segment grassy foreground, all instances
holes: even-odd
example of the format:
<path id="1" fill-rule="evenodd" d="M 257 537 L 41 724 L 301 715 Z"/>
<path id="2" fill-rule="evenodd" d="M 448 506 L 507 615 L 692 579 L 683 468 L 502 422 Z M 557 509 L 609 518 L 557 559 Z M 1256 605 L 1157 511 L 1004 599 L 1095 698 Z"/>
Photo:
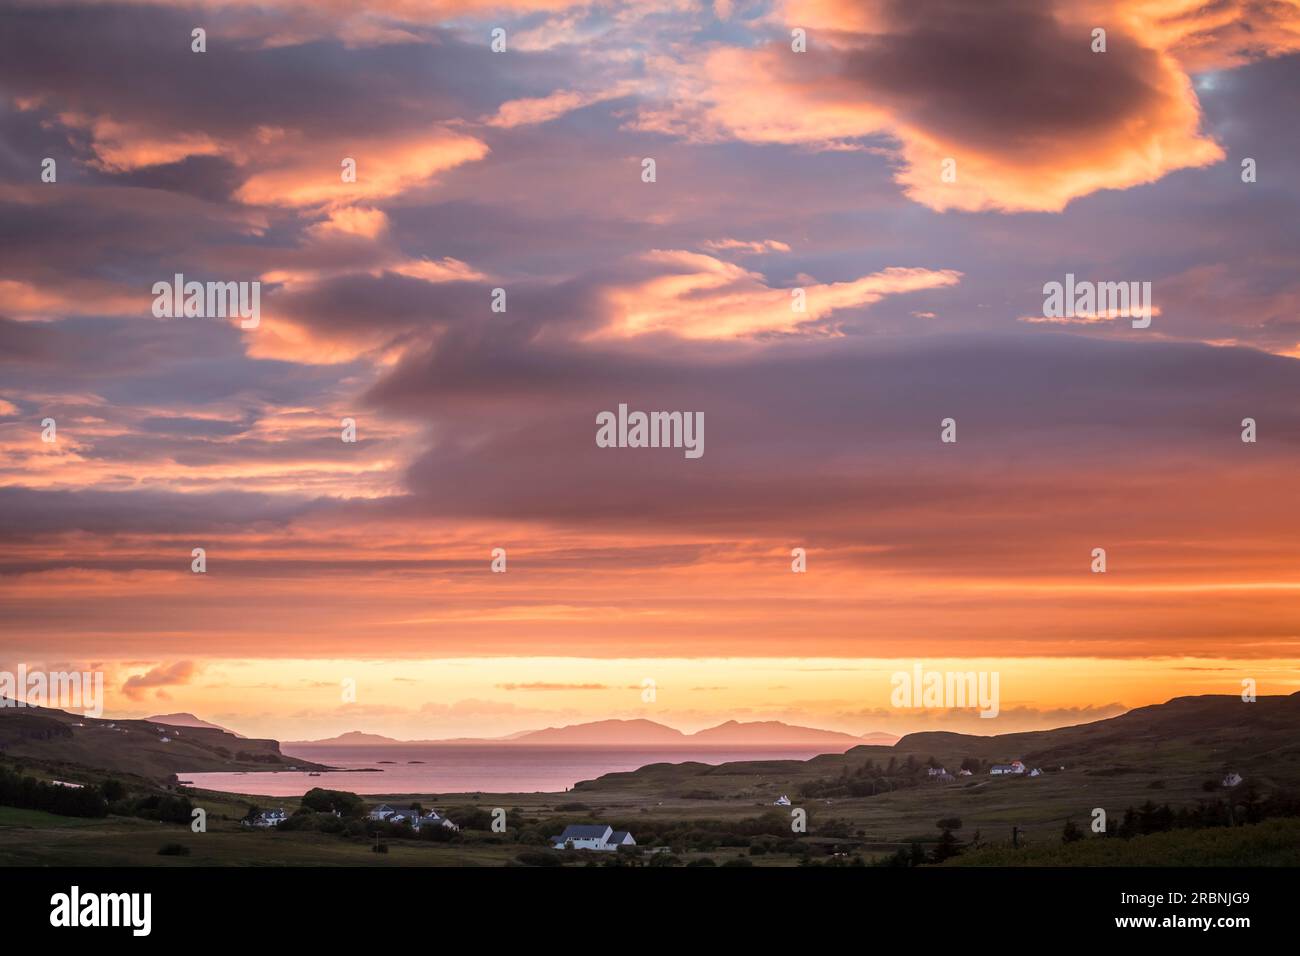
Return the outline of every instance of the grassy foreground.
<path id="1" fill-rule="evenodd" d="M 1068 844 L 1033 846 L 1016 849 L 1001 847 L 969 851 L 942 865 L 949 866 L 1087 866 L 1094 867 L 1153 866 L 1222 866 L 1227 867 L 1300 866 L 1300 819 L 1277 819 L 1247 826 L 1175 831 L 1136 837 L 1128 840 L 1096 837 Z"/>

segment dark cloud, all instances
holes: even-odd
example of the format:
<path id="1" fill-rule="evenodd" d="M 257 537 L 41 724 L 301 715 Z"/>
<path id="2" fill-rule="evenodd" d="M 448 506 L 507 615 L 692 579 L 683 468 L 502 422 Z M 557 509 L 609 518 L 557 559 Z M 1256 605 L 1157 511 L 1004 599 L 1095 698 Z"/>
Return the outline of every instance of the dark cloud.
<path id="1" fill-rule="evenodd" d="M 977 148 L 1011 152 L 1033 149 L 1055 149 L 1067 154 L 1076 145 L 1135 122 L 1145 124 L 1164 96 L 1148 79 L 1160 71 L 1156 50 L 1145 49 L 1110 22 L 1106 54 L 1092 53 L 1090 31 L 1078 22 L 1062 22 L 1053 6 L 1038 0 L 1003 0 L 974 4 L 958 0 L 942 0 L 921 5 L 902 0 L 880 3 L 884 32 L 864 37 L 844 58 L 844 74 L 862 86 L 863 96 L 899 111 L 907 120 Z"/>

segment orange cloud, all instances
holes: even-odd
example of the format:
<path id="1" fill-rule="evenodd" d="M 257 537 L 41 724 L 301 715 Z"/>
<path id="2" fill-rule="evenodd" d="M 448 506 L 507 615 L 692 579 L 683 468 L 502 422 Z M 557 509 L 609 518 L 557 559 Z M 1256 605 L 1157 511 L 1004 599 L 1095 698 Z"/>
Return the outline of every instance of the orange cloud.
<path id="1" fill-rule="evenodd" d="M 190 684 L 196 669 L 193 661 L 185 660 L 169 665 L 160 665 L 148 670 L 145 674 L 129 677 L 122 686 L 123 693 L 132 700 L 138 700 L 145 696 L 147 690 L 153 689 L 157 697 L 166 698 L 163 688 Z"/>
<path id="2" fill-rule="evenodd" d="M 0 308 L 7 317 L 21 320 L 42 321 L 70 315 L 134 315 L 142 317 L 150 317 L 149 305 L 152 299 L 147 295 L 147 289 L 135 292 L 113 283 L 97 280 L 60 277 L 57 284 L 44 284 L 12 279 L 0 279 Z"/>
<path id="3" fill-rule="evenodd" d="M 562 90 L 541 97 L 516 99 L 502 103 L 494 115 L 484 120 L 487 125 L 500 128 L 510 128 L 544 123 L 581 108 L 625 95 L 633 88 L 628 84 L 620 84 L 605 90 L 590 92 Z"/>
<path id="4" fill-rule="evenodd" d="M 1232 68 L 1262 57 L 1276 56 L 1300 50 L 1300 0 L 1221 0 L 1211 3 L 1200 0 L 1129 0 L 1102 5 L 1110 14 L 1128 21 L 1140 35 L 1169 52 L 1191 73 Z"/>
<path id="5" fill-rule="evenodd" d="M 802 286 L 804 309 L 797 312 L 795 290 L 768 287 L 761 275 L 704 254 L 675 250 L 655 250 L 641 257 L 641 261 L 655 267 L 660 274 L 606 291 L 605 297 L 612 315 L 600 335 L 623 337 L 665 331 L 687 339 L 721 339 L 776 332 L 792 332 L 839 309 L 869 305 L 891 295 L 957 284 L 961 274 L 952 270 L 935 271 L 917 268 L 891 268 L 847 282 L 821 283 L 810 281 Z"/>
<path id="6" fill-rule="evenodd" d="M 469 162 L 480 160 L 488 154 L 488 147 L 477 138 L 445 129 L 435 129 L 427 133 L 385 140 L 352 143 L 338 142 L 332 143 L 308 142 L 295 135 L 273 145 L 267 167 L 251 175 L 236 192 L 238 200 L 251 204 L 304 207 L 343 202 L 372 201 L 396 196 L 412 188 L 425 184 L 437 174 Z M 357 182 L 341 182 L 342 159 L 351 157 L 357 161 Z"/>
<path id="7" fill-rule="evenodd" d="M 126 172 L 144 167 L 178 162 L 192 156 L 217 156 L 225 151 L 214 139 L 203 133 L 186 133 L 173 130 L 153 130 L 138 124 L 121 122 L 106 116 L 91 116 L 75 113 L 63 113 L 59 117 L 60 122 L 69 127 L 86 129 L 91 135 L 91 146 L 96 158 L 91 164 L 105 171 L 117 173 Z"/>

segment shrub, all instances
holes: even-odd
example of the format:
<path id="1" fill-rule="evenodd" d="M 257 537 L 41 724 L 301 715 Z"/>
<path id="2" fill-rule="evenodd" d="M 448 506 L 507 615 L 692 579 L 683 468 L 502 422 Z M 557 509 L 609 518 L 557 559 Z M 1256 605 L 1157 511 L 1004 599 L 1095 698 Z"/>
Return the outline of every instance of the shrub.
<path id="1" fill-rule="evenodd" d="M 317 788 L 312 788 L 301 799 L 302 806 L 312 811 L 330 813 L 337 810 L 343 817 L 354 818 L 362 816 L 365 810 L 365 803 L 360 796 L 349 792 Z"/>
<path id="2" fill-rule="evenodd" d="M 100 792 L 104 799 L 110 803 L 122 799 L 126 796 L 127 792 L 125 785 L 115 778 L 108 778 L 103 781 L 100 786 Z"/>

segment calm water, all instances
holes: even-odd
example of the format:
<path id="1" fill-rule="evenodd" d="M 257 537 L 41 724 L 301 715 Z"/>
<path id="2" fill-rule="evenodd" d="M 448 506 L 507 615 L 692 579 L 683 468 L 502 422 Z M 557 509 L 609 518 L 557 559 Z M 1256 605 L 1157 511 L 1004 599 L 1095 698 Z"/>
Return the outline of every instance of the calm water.
<path id="1" fill-rule="evenodd" d="M 593 779 L 604 773 L 633 770 L 652 763 L 693 761 L 714 764 L 740 760 L 805 759 L 828 751 L 826 747 L 797 750 L 757 748 L 649 750 L 632 750 L 596 747 L 402 745 L 379 748 L 323 746 L 295 748 L 291 756 L 348 770 L 378 770 L 383 772 L 326 772 L 310 777 L 304 772 L 180 773 L 179 778 L 207 790 L 298 797 L 314 786 L 363 794 L 562 791 L 581 780 Z"/>

